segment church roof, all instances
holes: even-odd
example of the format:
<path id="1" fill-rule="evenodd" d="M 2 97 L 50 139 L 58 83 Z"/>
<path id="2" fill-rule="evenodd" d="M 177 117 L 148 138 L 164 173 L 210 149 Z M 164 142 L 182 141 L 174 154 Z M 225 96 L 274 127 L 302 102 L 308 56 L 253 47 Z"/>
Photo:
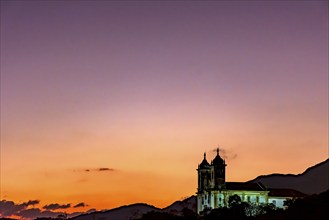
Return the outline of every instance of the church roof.
<path id="1" fill-rule="evenodd" d="M 265 186 L 258 182 L 257 183 L 233 182 L 226 182 L 226 189 L 229 190 L 234 190 L 251 191 L 267 191 Z"/>
<path id="2" fill-rule="evenodd" d="M 199 168 L 202 168 L 200 169 L 205 168 L 209 168 L 210 166 L 210 165 L 206 159 L 206 153 L 204 153 L 204 158 L 200 165 L 199 164 Z"/>
<path id="3" fill-rule="evenodd" d="M 220 165 L 225 164 L 224 160 L 220 157 L 219 152 L 219 148 L 217 148 L 217 154 L 213 161 L 212 160 L 212 164 L 216 165 Z"/>
<path id="4" fill-rule="evenodd" d="M 303 193 L 293 189 L 288 189 L 272 188 L 267 189 L 270 191 L 268 195 L 268 196 L 275 197 L 304 197 L 307 195 Z"/>
<path id="5" fill-rule="evenodd" d="M 254 183 L 246 182 L 226 182 L 226 189 L 228 190 L 232 190 L 251 191 L 269 191 L 269 192 L 268 196 L 273 197 L 304 197 L 307 195 L 303 193 L 293 189 L 275 188 L 267 188 L 262 184 L 259 182 Z"/>

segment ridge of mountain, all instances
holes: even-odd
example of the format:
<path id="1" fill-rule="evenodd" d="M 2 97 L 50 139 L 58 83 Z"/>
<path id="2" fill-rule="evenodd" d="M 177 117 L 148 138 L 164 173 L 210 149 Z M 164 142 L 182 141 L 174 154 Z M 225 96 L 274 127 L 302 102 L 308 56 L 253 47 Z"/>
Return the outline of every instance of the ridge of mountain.
<path id="1" fill-rule="evenodd" d="M 308 168 L 302 173 L 298 174 L 283 174 L 275 173 L 267 175 L 261 175 L 252 180 L 246 182 L 260 182 L 264 185 L 269 188 L 289 188 L 297 190 L 306 194 L 317 194 L 326 191 L 329 187 L 329 158 L 326 160 Z"/>
<path id="2" fill-rule="evenodd" d="M 196 210 L 196 197 L 197 196 L 193 195 L 181 201 L 176 201 L 170 205 L 162 209 L 145 203 L 138 203 L 127 205 L 125 205 L 115 208 L 109 210 L 97 211 L 91 213 L 87 213 L 83 214 L 70 218 L 72 220 L 80 220 L 101 219 L 105 219 L 110 217 L 110 219 L 122 220 L 142 217 L 142 215 L 148 212 L 154 211 L 165 212 L 176 215 L 180 215 L 182 213 L 183 209 L 187 208 L 195 212 Z"/>
<path id="3" fill-rule="evenodd" d="M 156 207 L 155 206 L 144 203 L 134 203 L 136 204 L 125 205 L 115 208 L 109 210 L 99 211 L 83 214 L 70 218 L 72 220 L 83 220 L 98 219 L 100 220 L 105 219 L 109 219 L 124 220 L 134 218 L 138 218 L 142 217 L 142 215 L 148 212 L 155 211 L 161 211 L 161 209 Z"/>
<path id="4" fill-rule="evenodd" d="M 178 215 L 182 214 L 183 210 L 187 208 L 188 209 L 193 210 L 191 211 L 196 212 L 196 196 L 194 195 L 191 196 L 181 201 L 176 201 L 170 205 L 160 210 L 166 212 L 170 214 L 173 214 Z"/>
<path id="5" fill-rule="evenodd" d="M 271 174 L 261 175 L 252 180 L 246 182 L 251 182 L 257 179 L 258 178 L 262 177 L 277 176 L 293 176 L 295 177 L 304 175 L 309 172 L 310 172 L 318 167 L 327 164 L 325 163 L 329 163 L 329 158 L 327 159 L 326 160 L 319 163 L 308 168 L 303 172 L 298 174 L 285 174 L 275 173 Z"/>

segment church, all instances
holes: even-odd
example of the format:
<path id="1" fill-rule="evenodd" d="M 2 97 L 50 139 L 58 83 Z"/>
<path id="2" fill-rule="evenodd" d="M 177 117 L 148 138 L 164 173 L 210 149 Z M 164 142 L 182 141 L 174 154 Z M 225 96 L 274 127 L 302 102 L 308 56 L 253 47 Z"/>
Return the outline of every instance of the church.
<path id="1" fill-rule="evenodd" d="M 225 170 L 226 165 L 225 160 L 222 159 L 219 154 L 219 148 L 217 148 L 217 154 L 213 160 L 209 164 L 206 158 L 206 153 L 204 153 L 204 158 L 198 166 L 197 172 L 198 172 L 197 206 L 197 212 L 198 214 L 207 208 L 213 209 L 221 207 L 228 207 L 228 201 L 230 196 L 237 195 L 240 197 L 242 202 L 248 202 L 261 205 L 262 204 L 267 204 L 271 203 L 278 208 L 285 208 L 284 202 L 285 200 L 305 196 L 305 194 L 292 189 L 279 189 L 267 188 L 259 182 L 258 183 L 246 182 L 226 182 L 225 177 Z"/>

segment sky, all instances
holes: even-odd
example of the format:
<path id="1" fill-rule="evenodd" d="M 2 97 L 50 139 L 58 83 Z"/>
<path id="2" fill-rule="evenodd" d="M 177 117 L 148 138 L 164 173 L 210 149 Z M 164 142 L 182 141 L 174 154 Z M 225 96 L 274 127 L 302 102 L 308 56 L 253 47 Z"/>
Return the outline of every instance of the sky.
<path id="1" fill-rule="evenodd" d="M 197 167 L 206 151 L 208 161 L 213 160 L 217 146 L 227 163 L 226 181 L 247 181 L 264 174 L 279 173 L 298 173 L 328 158 L 328 1 L 112 1 L 1 1 L 1 200 L 9 206 L 36 213 L 50 211 L 78 212 L 93 209 L 101 210 L 138 202 L 164 207 L 179 199 L 195 194 L 197 186 Z"/>

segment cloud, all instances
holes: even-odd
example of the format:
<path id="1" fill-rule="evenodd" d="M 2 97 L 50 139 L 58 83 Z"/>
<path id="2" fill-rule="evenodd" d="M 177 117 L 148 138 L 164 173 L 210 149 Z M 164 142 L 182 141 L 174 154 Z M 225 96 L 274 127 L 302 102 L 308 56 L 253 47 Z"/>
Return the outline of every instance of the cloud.
<path id="1" fill-rule="evenodd" d="M 114 171 L 114 169 L 110 168 L 99 168 L 98 171 Z"/>
<path id="2" fill-rule="evenodd" d="M 82 171 L 87 172 L 98 172 L 101 171 L 99 172 L 106 171 L 117 171 L 115 169 L 106 167 L 100 167 L 102 168 L 92 169 L 85 169 Z"/>
<path id="3" fill-rule="evenodd" d="M 46 204 L 43 208 L 47 210 L 43 210 L 39 208 L 28 208 L 29 206 L 33 206 L 38 204 L 41 202 L 38 200 L 29 200 L 29 201 L 18 204 L 12 201 L 2 200 L 0 202 L 0 217 L 3 218 L 8 217 L 15 216 L 27 219 L 32 219 L 45 217 L 46 218 L 54 218 L 67 213 L 60 211 L 53 211 L 51 210 L 62 209 L 66 209 L 71 207 L 71 204 L 59 204 L 55 203 L 47 205 Z M 84 213 L 85 212 L 74 212 L 69 214 L 70 218 Z M 82 202 L 77 204 L 73 207 L 84 207 L 88 206 L 88 205 Z M 93 210 L 95 209 L 90 209 Z M 89 212 L 91 211 L 86 211 Z"/>
<path id="4" fill-rule="evenodd" d="M 43 206 L 43 209 L 50 210 L 62 209 L 66 209 L 71 207 L 71 204 L 65 204 L 61 205 L 57 203 L 52 203 L 54 204 L 51 204 Z"/>
<path id="5" fill-rule="evenodd" d="M 63 212 L 58 212 L 48 211 L 50 210 L 43 211 L 38 208 L 30 208 L 32 209 L 27 209 L 20 211 L 17 215 L 22 217 L 23 218 L 27 218 L 32 219 L 45 217 L 50 218 L 48 217 L 54 218 L 62 214 L 66 214 Z"/>
<path id="6" fill-rule="evenodd" d="M 87 213 L 96 212 L 97 210 L 93 208 L 94 209 L 89 209 L 87 212 Z"/>
<path id="7" fill-rule="evenodd" d="M 236 158 L 238 156 L 237 153 L 233 152 L 232 150 L 228 150 L 223 148 L 219 148 L 219 153 L 222 158 L 226 160 L 232 160 Z M 217 148 L 215 148 L 210 151 L 212 152 L 217 152 Z"/>
<path id="8" fill-rule="evenodd" d="M 40 203 L 40 201 L 38 200 L 29 200 L 29 201 L 22 204 L 26 204 L 26 206 L 32 205 L 36 205 Z"/>
<path id="9" fill-rule="evenodd" d="M 1 217 L 5 217 L 9 216 L 14 215 L 25 208 L 26 206 L 22 204 L 15 204 L 15 203 L 11 201 L 1 200 L 0 203 L 1 210 L 0 211 L 0 215 Z"/>
<path id="10" fill-rule="evenodd" d="M 20 212 L 26 209 L 28 206 L 33 205 L 39 204 L 40 201 L 38 200 L 30 200 L 27 202 L 26 202 L 19 204 L 14 203 L 13 201 L 1 200 L 0 203 L 0 208 L 1 206 L 0 212 L 0 216 L 3 217 L 14 215 L 16 215 Z"/>
<path id="11" fill-rule="evenodd" d="M 237 156 L 236 152 L 235 154 L 234 154 L 229 158 L 232 160 L 236 158 Z"/>
<path id="12" fill-rule="evenodd" d="M 73 208 L 83 207 L 88 206 L 88 205 L 82 202 L 80 203 L 79 203 L 73 206 Z"/>
<path id="13" fill-rule="evenodd" d="M 41 214 L 41 210 L 38 208 L 33 208 L 29 209 L 22 210 L 18 213 L 16 214 L 19 216 L 26 218 L 33 218 L 37 216 L 40 216 Z"/>

